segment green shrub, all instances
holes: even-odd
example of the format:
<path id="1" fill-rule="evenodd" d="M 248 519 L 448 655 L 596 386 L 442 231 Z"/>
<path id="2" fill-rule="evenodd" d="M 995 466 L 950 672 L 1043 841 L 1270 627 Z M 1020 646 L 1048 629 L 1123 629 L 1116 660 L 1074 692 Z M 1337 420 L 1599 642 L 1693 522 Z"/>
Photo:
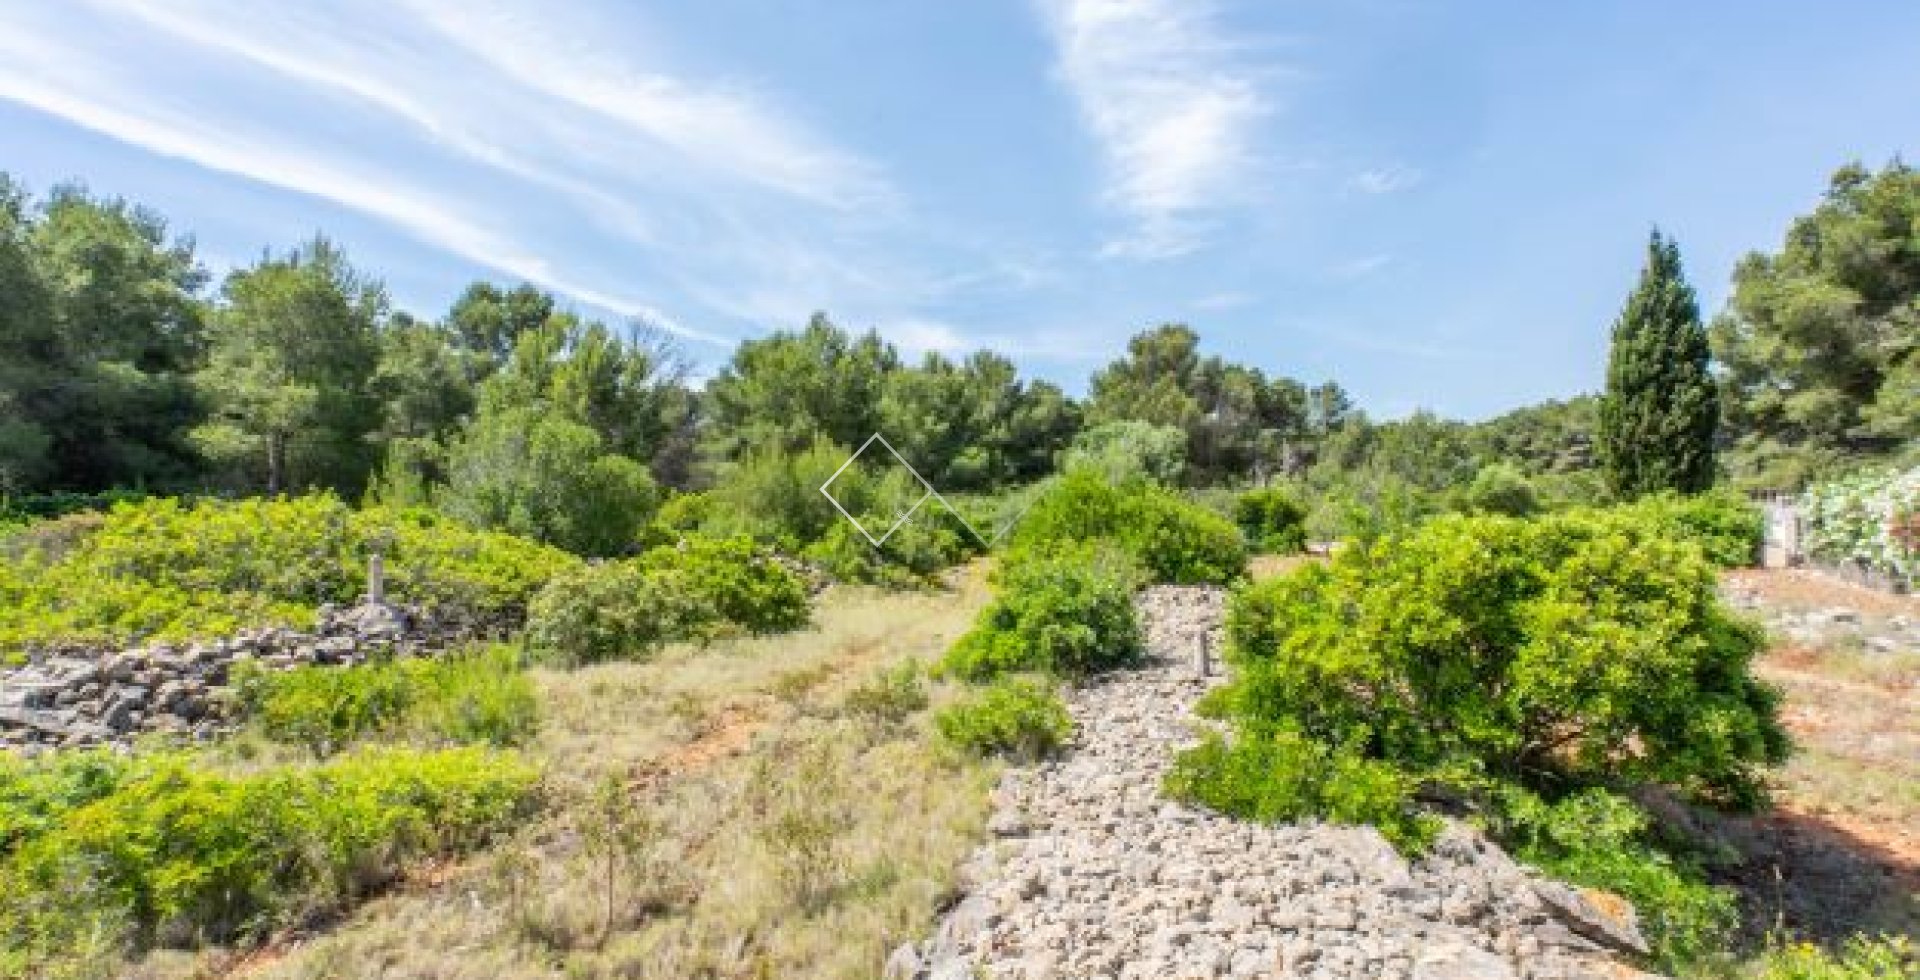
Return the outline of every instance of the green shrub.
<path id="1" fill-rule="evenodd" d="M 1856 935 L 1848 937 L 1837 951 L 1830 952 L 1808 943 L 1782 944 L 1764 954 L 1750 971 L 1753 980 L 1907 980 L 1920 974 L 1920 949 L 1908 938 L 1891 935 L 1877 936 Z"/>
<path id="2" fill-rule="evenodd" d="M 1352 746 L 1332 747 L 1304 736 L 1287 725 L 1278 725 L 1256 730 L 1244 730 L 1230 743 L 1211 733 L 1199 746 L 1179 754 L 1164 783 L 1168 795 L 1249 819 L 1278 822 L 1315 816 L 1339 823 L 1375 826 L 1401 850 L 1416 853 L 1428 847 L 1440 827 L 1438 819 L 1417 813 L 1411 798 L 1415 780 L 1392 765 L 1366 758 Z"/>
<path id="3" fill-rule="evenodd" d="M 1234 519 L 1252 548 L 1262 553 L 1291 554 L 1304 551 L 1306 544 L 1305 520 L 1308 511 L 1292 494 L 1281 488 L 1268 487 L 1246 491 L 1235 498 L 1233 504 Z"/>
<path id="4" fill-rule="evenodd" d="M 517 623 L 530 596 L 553 574 L 578 562 L 565 553 L 504 534 L 477 531 L 424 510 L 354 510 L 328 494 L 295 498 L 185 503 L 168 497 L 120 504 L 80 534 L 41 534 L 38 525 L 15 538 L 27 542 L 20 554 L 0 559 L 0 650 L 64 643 L 110 644 L 228 634 L 244 626 L 310 624 L 318 603 L 353 601 L 364 587 L 367 554 L 376 546 L 385 553 L 390 595 L 489 619 Z"/>
<path id="5" fill-rule="evenodd" d="M 1002 754 L 1021 759 L 1036 759 L 1057 752 L 1073 734 L 1073 721 L 1050 683 L 1039 678 L 1002 678 L 970 693 L 935 714 L 935 728 L 949 744 L 980 755 Z"/>
<path id="6" fill-rule="evenodd" d="M 1506 462 L 1494 462 L 1481 467 L 1470 482 L 1460 491 L 1458 504 L 1461 509 L 1471 513 L 1490 514 L 1518 517 L 1528 516 L 1540 510 L 1541 505 L 1533 483 L 1518 467 Z"/>
<path id="7" fill-rule="evenodd" d="M 1007 671 L 1042 671 L 1071 677 L 1137 663 L 1144 651 L 1141 627 L 1131 599 L 1141 576 L 1129 557 L 1114 551 L 1084 546 L 1057 548 L 1041 553 L 1019 549 L 1005 557 L 995 573 L 996 596 L 980 615 L 974 627 L 951 647 L 940 664 L 943 673 L 979 681 Z"/>
<path id="8" fill-rule="evenodd" d="M 1707 883 L 1699 870 L 1665 852 L 1649 838 L 1646 812 L 1629 800 L 1599 788 L 1584 789 L 1550 804 L 1531 792 L 1509 784 L 1494 790 L 1490 830 L 1507 843 L 1516 857 L 1566 881 L 1620 895 L 1633 904 L 1657 967 L 1672 971 L 1722 951 L 1739 919 L 1734 893 Z"/>
<path id="9" fill-rule="evenodd" d="M 1090 469 L 1112 484 L 1142 478 L 1169 485 L 1177 484 L 1186 470 L 1188 435 L 1181 427 L 1160 425 L 1138 420 L 1126 419 L 1103 423 L 1084 429 L 1075 436 L 1071 445 L 1062 455 L 1061 470 Z"/>
<path id="10" fill-rule="evenodd" d="M 305 746 L 319 756 L 328 755 L 365 736 L 379 732 L 434 742 L 485 743 L 500 746 L 523 744 L 532 734 L 537 720 L 537 700 L 530 680 L 523 673 L 515 650 L 496 645 L 435 659 L 413 658 L 342 667 L 311 665 L 287 671 L 237 669 L 235 680 L 243 713 L 269 738 Z"/>
<path id="11" fill-rule="evenodd" d="M 1759 795 L 1758 767 L 1784 759 L 1788 742 L 1774 715 L 1778 695 L 1748 672 L 1763 637 L 1757 627 L 1733 617 L 1717 599 L 1715 570 L 1692 547 L 1640 522 L 1576 515 L 1531 520 L 1445 516 L 1388 539 L 1342 550 L 1332 562 L 1240 590 L 1228 608 L 1228 655 L 1238 668 L 1236 681 L 1215 699 L 1227 714 L 1256 725 L 1291 718 L 1309 738 L 1339 745 L 1360 737 L 1368 755 L 1419 773 L 1460 768 L 1504 780 L 1592 783 L 1613 779 L 1658 781 L 1722 803 L 1752 803 Z"/>
<path id="12" fill-rule="evenodd" d="M 921 666 L 917 661 L 909 660 L 894 667 L 879 670 L 847 694 L 842 705 L 846 713 L 871 725 L 878 726 L 898 724 L 929 705 L 929 695 L 921 679 Z"/>
<path id="13" fill-rule="evenodd" d="M 1641 522 L 1663 533 L 1688 540 L 1700 547 L 1710 561 L 1721 567 L 1744 567 L 1753 565 L 1758 558 L 1764 535 L 1764 515 L 1758 506 L 1735 492 L 1715 491 L 1693 496 L 1666 494 L 1645 497 L 1631 503 L 1596 512 L 1618 519 Z"/>
<path id="14" fill-rule="evenodd" d="M 29 760 L 11 752 L 0 753 L 0 858 L 58 825 L 68 812 L 113 792 L 134 771 L 134 763 L 128 756 L 103 748 L 47 753 Z"/>
<path id="15" fill-rule="evenodd" d="M 637 561 L 644 571 L 674 574 L 697 598 L 702 607 L 711 609 L 720 622 L 757 634 L 785 632 L 805 626 L 810 616 L 807 584 L 798 575 L 758 549 L 748 537 L 715 538 L 697 534 L 684 537 L 678 544 L 651 549 Z"/>
<path id="16" fill-rule="evenodd" d="M 1155 582 L 1176 583 L 1226 583 L 1245 574 L 1246 551 L 1239 529 L 1227 520 L 1143 479 L 1117 486 L 1105 481 L 1096 473 L 1085 469 L 1068 472 L 1044 491 L 1010 534 L 1013 547 L 1040 550 L 1059 547 L 1062 543 L 1109 541 L 1135 558 Z"/>
<path id="17" fill-rule="evenodd" d="M 523 640 L 538 659 L 553 665 L 570 667 L 618 659 L 642 659 L 667 643 L 697 635 L 718 619 L 714 609 L 702 603 L 678 572 L 645 569 L 636 561 L 614 561 L 582 566 L 554 578 L 532 601 Z"/>
<path id="18" fill-rule="evenodd" d="M 245 937 L 340 907 L 377 887 L 414 859 L 470 851 L 526 814 L 536 782 L 536 771 L 514 755 L 465 747 L 430 753 L 393 749 L 356 752 L 319 767 L 277 769 L 237 776 L 197 769 L 182 755 L 153 759 L 109 792 L 61 814 L 54 825 L 16 847 L 0 864 L 0 946 L 13 951 L 2 965 L 36 973 L 101 928 L 123 930 L 123 940 L 136 947 Z"/>

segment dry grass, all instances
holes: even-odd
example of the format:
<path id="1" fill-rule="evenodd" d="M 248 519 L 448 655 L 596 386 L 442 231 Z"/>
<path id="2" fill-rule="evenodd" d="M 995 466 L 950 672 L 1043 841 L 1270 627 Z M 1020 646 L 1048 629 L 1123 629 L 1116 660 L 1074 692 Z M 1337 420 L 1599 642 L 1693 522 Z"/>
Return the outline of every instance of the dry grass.
<path id="1" fill-rule="evenodd" d="M 937 749 L 923 709 L 894 724 L 842 711 L 844 696 L 885 666 L 937 657 L 968 626 L 987 596 L 982 567 L 960 573 L 951 591 L 908 595 L 837 589 L 824 597 L 812 631 L 671 649 L 647 664 L 603 664 L 573 672 L 539 672 L 544 726 L 531 752 L 546 763 L 555 807 L 515 838 L 457 867 L 436 869 L 313 936 L 287 938 L 237 964 L 216 954 L 149 958 L 144 974 L 297 977 L 873 977 L 892 947 L 924 932 L 951 887 L 951 875 L 982 834 L 993 767 Z"/>

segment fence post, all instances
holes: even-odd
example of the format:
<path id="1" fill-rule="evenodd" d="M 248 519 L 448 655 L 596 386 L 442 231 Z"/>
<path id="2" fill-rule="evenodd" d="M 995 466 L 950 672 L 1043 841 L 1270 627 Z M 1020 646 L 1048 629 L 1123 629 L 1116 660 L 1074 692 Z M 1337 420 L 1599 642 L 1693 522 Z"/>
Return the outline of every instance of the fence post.
<path id="1" fill-rule="evenodd" d="M 1197 671 L 1199 677 L 1205 678 L 1211 675 L 1211 631 L 1203 630 L 1199 635 L 1199 641 L 1197 653 Z"/>
<path id="2" fill-rule="evenodd" d="M 370 553 L 368 563 L 366 601 L 370 604 L 380 605 L 385 603 L 384 582 L 384 557 L 381 551 L 375 550 Z"/>

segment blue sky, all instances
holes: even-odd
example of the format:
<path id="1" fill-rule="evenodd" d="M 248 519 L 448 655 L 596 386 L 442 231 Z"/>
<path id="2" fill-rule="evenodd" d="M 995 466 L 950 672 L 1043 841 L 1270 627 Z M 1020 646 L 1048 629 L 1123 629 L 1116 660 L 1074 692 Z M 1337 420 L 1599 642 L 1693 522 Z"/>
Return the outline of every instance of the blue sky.
<path id="1" fill-rule="evenodd" d="M 399 307 L 434 316 L 473 278 L 538 282 L 595 317 L 645 316 L 682 334 L 687 352 L 710 372 L 739 339 L 801 324 L 817 308 L 915 351 L 993 347 L 1074 391 L 1138 329 L 1171 319 L 1193 324 L 1211 351 L 1305 380 L 1338 379 L 1378 416 L 1424 407 L 1468 419 L 1598 386 L 1607 332 L 1655 222 L 1676 236 L 1708 313 L 1721 306 L 1738 255 L 1777 244 L 1789 218 L 1811 207 L 1835 165 L 1914 153 L 1920 111 L 1920 5 L 1909 3 L 1479 3 L 1264 0 L 710 0 L 700 3 L 366 0 L 294 4 L 0 0 L 0 166 L 39 191 L 70 177 L 161 209 L 218 271 L 323 230 L 387 283 Z"/>

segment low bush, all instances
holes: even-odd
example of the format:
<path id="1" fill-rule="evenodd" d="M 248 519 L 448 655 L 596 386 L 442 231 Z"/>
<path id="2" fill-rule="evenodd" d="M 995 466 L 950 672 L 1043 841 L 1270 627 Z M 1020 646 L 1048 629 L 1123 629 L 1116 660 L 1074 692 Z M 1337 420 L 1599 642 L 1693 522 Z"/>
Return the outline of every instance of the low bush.
<path id="1" fill-rule="evenodd" d="M 103 748 L 48 753 L 30 760 L 10 752 L 0 752 L 0 858 L 27 842 L 58 826 L 67 813 L 113 792 L 135 769 L 131 757 Z"/>
<path id="2" fill-rule="evenodd" d="M 980 755 L 1003 754 L 1027 761 L 1055 753 L 1072 737 L 1072 719 L 1049 681 L 1041 678 L 1002 678 L 973 691 L 935 714 L 934 722 L 939 735 L 951 745 Z"/>
<path id="3" fill-rule="evenodd" d="M 1262 553 L 1291 554 L 1304 551 L 1306 544 L 1305 520 L 1307 515 L 1307 508 L 1288 491 L 1274 486 L 1246 491 L 1238 495 L 1233 502 L 1234 518 L 1251 548 Z"/>
<path id="4" fill-rule="evenodd" d="M 1584 789 L 1551 803 L 1516 785 L 1498 786 L 1488 810 L 1490 830 L 1510 847 L 1516 857 L 1561 879 L 1616 894 L 1631 901 L 1658 968 L 1675 971 L 1721 951 L 1739 918 L 1734 893 L 1707 883 L 1699 869 L 1662 849 L 1649 835 L 1649 817 L 1635 802 L 1598 788 Z"/>
<path id="5" fill-rule="evenodd" d="M 1135 558 L 1156 583 L 1226 583 L 1244 575 L 1247 554 L 1240 531 L 1234 524 L 1172 492 L 1141 479 L 1116 486 L 1092 471 L 1083 469 L 1068 472 L 1044 491 L 1010 534 L 1013 547 L 1044 551 L 1066 543 L 1108 541 Z"/>
<path id="6" fill-rule="evenodd" d="M 1459 490 L 1457 502 L 1459 509 L 1472 513 L 1521 517 L 1531 515 L 1542 508 L 1534 482 L 1514 464 L 1502 461 L 1481 466 L 1470 482 Z"/>
<path id="7" fill-rule="evenodd" d="M 1829 951 L 1809 943 L 1785 943 L 1771 949 L 1757 961 L 1749 972 L 1754 980 L 1907 980 L 1920 974 L 1920 947 L 1908 938 L 1894 935 L 1873 936 L 1856 935 L 1848 938 L 1837 950 Z"/>
<path id="8" fill-rule="evenodd" d="M 1764 535 L 1764 515 L 1758 506 L 1739 494 L 1728 491 L 1715 491 L 1693 496 L 1657 495 L 1591 513 L 1644 524 L 1663 533 L 1690 541 L 1699 547 L 1711 562 L 1721 567 L 1744 567 L 1753 565 L 1758 559 Z"/>
<path id="9" fill-rule="evenodd" d="M 799 576 L 762 551 L 748 537 L 718 538 L 695 534 L 684 537 L 678 544 L 658 547 L 641 556 L 637 563 L 644 571 L 674 574 L 721 622 L 757 635 L 784 632 L 806 626 L 810 616 L 808 588 Z"/>
<path id="10" fill-rule="evenodd" d="M 1580 785 L 1615 780 L 1660 782 L 1723 803 L 1752 803 L 1760 793 L 1759 768 L 1782 760 L 1789 745 L 1775 717 L 1777 694 L 1749 673 L 1763 638 L 1757 627 L 1733 616 L 1717 599 L 1717 575 L 1695 547 L 1642 522 L 1574 515 L 1531 520 L 1446 516 L 1377 543 L 1344 548 L 1333 561 L 1240 590 L 1230 605 L 1226 632 L 1238 679 L 1215 698 L 1227 715 L 1257 724 L 1292 718 L 1306 736 L 1339 745 L 1359 738 L 1368 755 L 1416 772 L 1464 769 L 1499 780 Z"/>
<path id="11" fill-rule="evenodd" d="M 1332 746 L 1306 737 L 1288 725 L 1241 731 L 1231 743 L 1212 733 L 1200 745 L 1179 755 L 1164 784 L 1168 795 L 1255 820 L 1279 822 L 1317 816 L 1338 823 L 1372 825 L 1404 852 L 1417 853 L 1428 847 L 1439 828 L 1438 819 L 1417 813 L 1411 797 L 1416 781 L 1394 766 L 1364 757 L 1354 746 Z"/>
<path id="12" fill-rule="evenodd" d="M 42 533 L 38 524 L 12 538 L 24 543 L 12 557 L 0 558 L 0 650 L 73 643 L 113 644 L 227 634 L 243 626 L 310 624 L 315 605 L 350 601 L 363 589 L 367 556 L 376 547 L 385 554 L 391 595 L 495 621 L 517 622 L 532 594 L 555 572 L 578 562 L 562 552 L 505 534 L 474 530 L 428 511 L 375 509 L 357 512 L 329 494 L 308 497 L 186 503 L 169 497 L 119 504 L 102 517 L 75 515 L 52 527 L 83 521 L 60 534 Z"/>
<path id="13" fill-rule="evenodd" d="M 230 775 L 195 768 L 184 755 L 151 759 L 110 791 L 60 814 L 53 824 L 11 850 L 0 863 L 0 949 L 0 973 L 35 975 L 105 930 L 133 948 L 259 936 L 273 928 L 333 910 L 379 886 L 413 860 L 471 850 L 525 816 L 535 788 L 536 772 L 514 755 L 474 747 L 431 752 L 392 749 L 359 751 L 323 765 Z"/>
<path id="14" fill-rule="evenodd" d="M 532 735 L 537 719 L 537 700 L 530 680 L 523 674 L 517 653 L 507 646 L 493 646 L 435 659 L 411 658 L 344 667 L 313 665 L 286 671 L 239 669 L 234 680 L 243 714 L 268 738 L 305 746 L 319 756 L 331 755 L 358 739 L 378 732 L 433 743 L 520 745 Z"/>
<path id="15" fill-rule="evenodd" d="M 717 619 L 715 611 L 701 603 L 676 572 L 650 571 L 633 561 L 616 561 L 582 566 L 554 578 L 532 601 L 523 641 L 540 661 L 557 666 L 572 667 L 612 660 L 644 658 L 664 644 L 695 635 Z"/>
<path id="16" fill-rule="evenodd" d="M 1006 556 L 995 572 L 996 597 L 981 613 L 974 627 L 951 647 L 940 664 L 941 672 L 970 680 L 982 680 L 1008 671 L 1039 671 L 1072 677 L 1137 663 L 1144 651 L 1140 624 L 1131 599 L 1141 577 L 1130 557 L 1116 551 L 1084 545 L 1039 551 L 1017 550 Z"/>
<path id="17" fill-rule="evenodd" d="M 804 580 L 742 537 L 725 540 L 691 534 L 679 543 L 653 549 L 639 558 L 585 565 L 557 577 L 535 597 L 529 612 L 525 642 L 544 662 L 564 666 L 643 657 L 666 643 L 691 639 L 705 640 L 730 630 L 762 634 L 798 629 L 809 620 L 809 596 Z"/>

